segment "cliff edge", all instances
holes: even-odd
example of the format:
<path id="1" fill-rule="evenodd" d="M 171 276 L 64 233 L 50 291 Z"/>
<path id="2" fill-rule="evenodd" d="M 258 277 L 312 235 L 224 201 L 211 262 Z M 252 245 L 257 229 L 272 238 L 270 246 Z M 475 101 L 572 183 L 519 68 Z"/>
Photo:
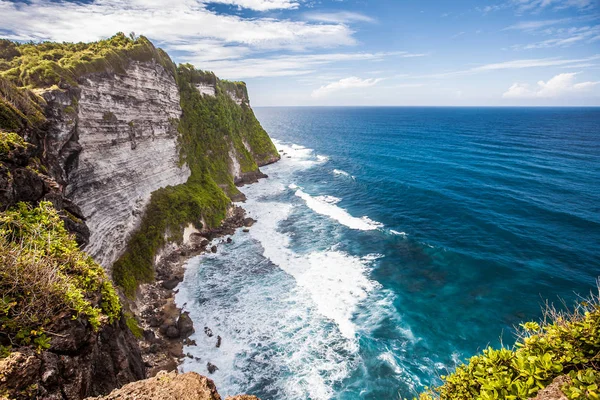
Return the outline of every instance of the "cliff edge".
<path id="1" fill-rule="evenodd" d="M 244 199 L 237 187 L 264 177 L 259 167 L 279 160 L 279 154 L 253 114 L 245 83 L 220 80 L 212 73 L 199 70 L 189 64 L 176 66 L 167 54 L 143 37 L 119 35 L 95 43 L 54 43 L 22 44 L 0 39 L 0 243 L 3 257 L 0 266 L 0 395 L 11 398 L 62 398 L 75 399 L 106 394 L 124 384 L 146 378 L 148 364 L 142 358 L 138 342 L 146 332 L 139 327 L 135 300 L 141 284 L 154 283 L 157 263 L 171 244 L 182 244 L 184 229 L 200 232 L 214 232 L 232 212 L 232 201 Z M 12 278 L 30 273 L 28 283 Z M 31 232 L 46 232 L 45 240 Z"/>

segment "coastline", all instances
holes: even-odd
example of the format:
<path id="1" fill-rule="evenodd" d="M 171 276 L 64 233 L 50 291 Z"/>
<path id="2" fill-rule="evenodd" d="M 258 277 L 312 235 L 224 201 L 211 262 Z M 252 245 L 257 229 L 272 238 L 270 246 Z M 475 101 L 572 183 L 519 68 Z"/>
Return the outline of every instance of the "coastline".
<path id="1" fill-rule="evenodd" d="M 135 301 L 129 301 L 130 311 L 138 326 L 137 335 L 148 378 L 154 377 L 161 371 L 176 371 L 186 357 L 193 358 L 191 354 L 185 354 L 183 350 L 184 345 L 195 346 L 195 341 L 188 338 L 197 330 L 185 309 L 186 303 L 180 306 L 175 303 L 175 296 L 178 292 L 177 286 L 183 281 L 187 263 L 194 257 L 210 252 L 217 253 L 220 247 L 232 243 L 232 235 L 239 229 L 247 230 L 257 221 L 246 216 L 246 210 L 239 205 L 245 198 L 233 200 L 226 217 L 218 228 L 197 231 L 192 225 L 185 228 L 182 244 L 169 243 L 156 258 L 154 282 L 141 285 Z M 240 181 L 237 186 L 254 183 L 269 177 L 259 171 L 255 179 Z M 210 327 L 202 327 L 208 336 L 213 336 Z M 219 368 L 209 363 L 208 370 L 213 372 Z M 220 336 L 215 336 L 215 346 L 220 347 Z M 266 164 L 273 164 L 276 160 Z"/>
<path id="2" fill-rule="evenodd" d="M 160 257 L 156 265 L 156 275 L 153 283 L 141 285 L 138 296 L 131 306 L 132 311 L 135 316 L 139 326 L 138 337 L 144 363 L 147 369 L 147 377 L 154 377 L 160 371 L 175 371 L 186 356 L 183 351 L 183 346 L 196 344 L 188 337 L 196 331 L 193 322 L 184 310 L 185 304 L 180 307 L 175 303 L 175 296 L 178 291 L 177 286 L 183 279 L 187 262 L 192 258 L 208 252 L 217 252 L 220 246 L 231 243 L 231 236 L 237 229 L 251 226 L 255 220 L 245 217 L 246 213 L 244 209 L 233 202 L 227 217 L 218 228 L 202 231 L 193 231 L 189 233 L 182 244 L 171 243 Z"/>

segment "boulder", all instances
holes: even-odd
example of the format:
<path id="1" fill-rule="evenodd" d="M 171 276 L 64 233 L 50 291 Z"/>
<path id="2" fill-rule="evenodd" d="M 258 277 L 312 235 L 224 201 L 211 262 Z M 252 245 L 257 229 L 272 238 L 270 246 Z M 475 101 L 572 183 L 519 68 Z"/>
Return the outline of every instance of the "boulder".
<path id="1" fill-rule="evenodd" d="M 207 369 L 210 374 L 212 374 L 218 370 L 219 368 L 213 364 L 209 362 L 207 364 Z"/>
<path id="2" fill-rule="evenodd" d="M 178 328 L 174 325 L 169 325 L 165 333 L 166 336 L 171 339 L 175 339 L 180 337 L 180 332 Z"/>
<path id="3" fill-rule="evenodd" d="M 180 282 L 181 281 L 176 278 L 173 278 L 162 282 L 162 287 L 168 290 L 171 290 L 175 288 Z"/>
<path id="4" fill-rule="evenodd" d="M 193 322 L 189 316 L 189 312 L 183 312 L 179 317 L 177 321 L 177 326 L 181 338 L 186 339 L 194 333 L 195 331 L 193 324 Z"/>

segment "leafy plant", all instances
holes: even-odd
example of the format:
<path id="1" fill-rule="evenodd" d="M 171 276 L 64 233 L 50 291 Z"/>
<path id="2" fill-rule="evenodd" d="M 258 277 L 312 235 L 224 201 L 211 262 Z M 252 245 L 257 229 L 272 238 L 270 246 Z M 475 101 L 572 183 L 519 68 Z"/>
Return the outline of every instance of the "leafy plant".
<path id="1" fill-rule="evenodd" d="M 26 148 L 28 145 L 23 138 L 19 135 L 15 133 L 11 132 L 5 132 L 0 129 L 0 159 L 2 159 L 9 155 L 9 153 L 18 148 Z"/>
<path id="2" fill-rule="evenodd" d="M 482 354 L 470 358 L 467 364 L 459 365 L 452 374 L 442 377 L 443 384 L 420 395 L 421 400 L 441 399 L 453 400 L 480 399 L 484 400 L 501 399 L 513 400 L 533 398 L 540 389 L 544 388 L 558 376 L 568 374 L 572 379 L 572 384 L 564 388 L 569 399 L 591 399 L 598 398 L 598 386 L 600 374 L 596 370 L 600 357 L 600 314 L 599 297 L 596 295 L 577 305 L 573 312 L 560 312 L 551 307 L 547 308 L 545 321 L 541 323 L 529 322 L 523 324 L 515 347 L 511 349 L 485 349 Z"/>
<path id="3" fill-rule="evenodd" d="M 120 315 L 121 306 L 114 288 L 106 276 L 104 270 L 86 254 L 80 251 L 74 239 L 66 230 L 62 221 L 50 202 L 41 202 L 37 208 L 20 202 L 16 208 L 0 213 L 0 324 L 1 328 L 0 345 L 22 345 L 33 344 L 39 348 L 49 347 L 48 331 L 57 320 L 66 316 L 87 319 L 94 330 L 104 322 L 111 323 Z"/>
<path id="4" fill-rule="evenodd" d="M 571 379 L 571 382 L 564 385 L 561 389 L 570 400 L 584 400 L 582 399 L 596 400 L 600 399 L 600 371 L 589 368 L 585 370 L 573 371 L 568 374 Z"/>

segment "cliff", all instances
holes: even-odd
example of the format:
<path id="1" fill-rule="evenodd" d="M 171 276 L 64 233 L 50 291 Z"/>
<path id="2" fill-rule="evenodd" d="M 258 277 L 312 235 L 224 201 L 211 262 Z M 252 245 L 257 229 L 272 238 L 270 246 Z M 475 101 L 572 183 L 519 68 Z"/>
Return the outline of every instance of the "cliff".
<path id="1" fill-rule="evenodd" d="M 40 293 L 41 299 L 51 295 L 65 306 L 58 311 L 49 308 L 44 318 L 19 319 L 28 307 L 28 288 L 0 283 L 1 298 L 0 315 L 4 327 L 0 340 L 0 395 L 22 398 L 32 395 L 74 399 L 104 394 L 126 383 L 144 378 L 146 373 L 136 337 L 142 335 L 135 316 L 125 310 L 136 305 L 130 300 L 108 296 L 112 284 L 103 276 L 107 272 L 122 293 L 134 300 L 140 283 L 153 283 L 156 263 L 164 247 L 183 240 L 183 229 L 192 226 L 198 231 L 218 228 L 231 210 L 231 201 L 244 199 L 235 185 L 253 182 L 264 176 L 258 167 L 279 160 L 278 153 L 252 112 L 245 83 L 222 81 L 212 74 L 187 65 L 176 66 L 162 50 L 156 48 L 147 39 L 120 35 L 95 43 L 63 43 L 19 44 L 0 39 L 0 217 L 19 220 L 34 212 L 40 220 L 53 220 L 53 230 L 67 229 L 62 237 L 42 243 L 43 257 L 55 257 L 55 243 L 68 243 L 69 254 L 81 260 L 76 271 L 55 266 L 65 254 L 50 263 L 45 274 L 66 283 Z M 5 277 L 19 269 L 39 271 L 39 259 L 26 252 L 28 263 L 15 263 L 18 254 L 10 251 L 0 270 Z M 21 242 L 8 234 L 1 221 L 3 243 L 10 248 L 21 246 Z M 109 298 L 118 303 L 106 317 L 103 310 Z M 88 271 L 103 283 L 88 287 Z M 77 248 L 75 240 L 93 260 Z M 71 290 L 81 284 L 80 292 Z"/>

